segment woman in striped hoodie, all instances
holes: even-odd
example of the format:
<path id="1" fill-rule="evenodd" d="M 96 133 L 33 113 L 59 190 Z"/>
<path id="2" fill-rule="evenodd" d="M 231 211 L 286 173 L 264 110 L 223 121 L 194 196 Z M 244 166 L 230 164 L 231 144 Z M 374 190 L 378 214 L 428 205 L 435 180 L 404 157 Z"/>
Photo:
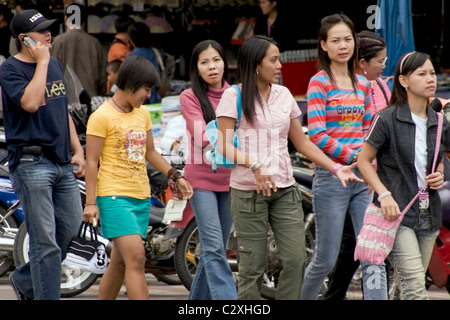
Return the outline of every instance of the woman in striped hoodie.
<path id="1" fill-rule="evenodd" d="M 319 34 L 319 64 L 321 71 L 311 78 L 307 92 L 308 106 L 308 126 L 310 138 L 319 148 L 333 160 L 343 165 L 348 165 L 356 162 L 371 121 L 371 108 L 370 83 L 366 78 L 355 73 L 355 62 L 358 56 L 358 50 L 356 44 L 356 35 L 353 23 L 348 17 L 342 14 L 335 14 L 322 19 Z M 364 212 L 372 197 L 367 185 L 357 182 L 350 182 L 345 189 L 326 169 L 316 166 L 313 184 L 313 205 L 316 216 L 316 245 L 314 258 L 307 268 L 302 289 L 302 299 L 316 299 L 323 281 L 335 265 L 339 250 L 345 218 L 348 211 L 351 216 L 356 235 L 363 224 Z M 363 284 L 364 298 L 370 300 L 387 300 L 385 267 L 361 263 L 363 272 Z M 356 175 L 361 176 L 358 170 L 354 169 Z"/>

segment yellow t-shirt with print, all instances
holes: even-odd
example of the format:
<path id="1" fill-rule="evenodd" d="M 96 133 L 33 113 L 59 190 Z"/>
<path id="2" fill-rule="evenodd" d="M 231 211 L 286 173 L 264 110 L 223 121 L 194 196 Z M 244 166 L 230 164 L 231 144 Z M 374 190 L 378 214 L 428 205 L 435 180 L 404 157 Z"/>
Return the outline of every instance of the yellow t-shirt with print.
<path id="1" fill-rule="evenodd" d="M 129 113 L 121 113 L 115 110 L 109 102 L 104 102 L 90 117 L 87 126 L 87 134 L 104 138 L 104 143 L 99 162 L 100 164 L 97 179 L 97 196 L 126 196 L 141 199 L 150 198 L 150 188 L 145 159 L 147 132 L 152 126 L 151 118 L 148 111 L 145 107 L 135 108 Z"/>

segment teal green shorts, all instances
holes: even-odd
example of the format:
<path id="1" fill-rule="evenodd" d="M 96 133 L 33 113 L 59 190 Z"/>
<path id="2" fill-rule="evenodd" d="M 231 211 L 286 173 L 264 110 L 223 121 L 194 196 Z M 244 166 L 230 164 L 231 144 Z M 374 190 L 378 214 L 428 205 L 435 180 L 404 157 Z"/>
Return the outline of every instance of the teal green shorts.
<path id="1" fill-rule="evenodd" d="M 125 235 L 136 234 L 140 234 L 144 239 L 146 236 L 149 220 L 150 208 L 150 198 L 146 199 L 139 199 L 121 196 L 103 196 L 101 197 L 97 197 L 96 202 L 99 208 L 101 225 L 103 236 L 109 239 Z"/>

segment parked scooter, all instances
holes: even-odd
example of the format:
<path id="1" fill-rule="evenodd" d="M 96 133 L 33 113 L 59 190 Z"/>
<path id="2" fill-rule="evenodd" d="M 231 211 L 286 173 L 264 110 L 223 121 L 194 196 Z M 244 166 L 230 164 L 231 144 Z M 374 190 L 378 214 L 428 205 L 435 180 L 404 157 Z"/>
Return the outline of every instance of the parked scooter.
<path id="1" fill-rule="evenodd" d="M 7 168 L 0 165 L 0 277 L 1 277 L 14 267 L 14 261 L 12 251 L 15 236 L 19 226 L 24 220 L 24 215 L 22 209 L 18 208 L 14 213 L 7 214 L 7 209 L 13 205 L 18 199 L 12 188 L 11 182 L 9 179 L 9 173 Z"/>
<path id="2" fill-rule="evenodd" d="M 24 215 L 22 210 L 20 207 L 14 214 L 6 215 L 8 208 L 14 204 L 18 199 L 13 189 L 9 176 L 9 172 L 7 166 L 0 165 L 0 277 L 7 273 L 14 265 L 12 250 L 9 249 L 13 243 L 15 234 L 19 226 L 24 220 Z M 7 158 L 7 151 L 4 131 L 2 127 L 0 127 L 0 164 L 5 163 Z"/>
<path id="3" fill-rule="evenodd" d="M 75 296 L 83 292 L 96 282 L 98 275 L 85 271 L 77 270 L 67 267 L 63 260 L 61 267 L 61 297 L 70 297 Z M 5 247 L 5 249 L 9 249 L 13 253 L 14 263 L 17 266 L 24 264 L 29 261 L 28 250 L 29 252 L 29 238 L 25 223 L 21 223 L 18 229 L 15 230 L 15 234 L 12 231 L 12 235 L 15 235 L 13 244 L 12 247 Z M 80 191 L 80 200 L 84 205 L 85 199 L 85 184 L 83 180 L 77 179 L 77 181 Z M 7 210 L 7 216 L 15 214 L 15 210 L 22 210 L 19 199 Z M 109 250 L 112 244 L 100 235 L 99 234 L 98 239 L 103 242 Z"/>
<path id="4" fill-rule="evenodd" d="M 441 199 L 442 209 L 442 225 L 440 229 L 440 232 L 436 240 L 428 268 L 426 278 L 427 286 L 434 285 L 440 288 L 446 288 L 450 295 L 450 181 L 444 181 L 444 187 L 438 190 Z M 445 157 L 444 175 L 447 180 L 450 176 L 450 161 Z"/>

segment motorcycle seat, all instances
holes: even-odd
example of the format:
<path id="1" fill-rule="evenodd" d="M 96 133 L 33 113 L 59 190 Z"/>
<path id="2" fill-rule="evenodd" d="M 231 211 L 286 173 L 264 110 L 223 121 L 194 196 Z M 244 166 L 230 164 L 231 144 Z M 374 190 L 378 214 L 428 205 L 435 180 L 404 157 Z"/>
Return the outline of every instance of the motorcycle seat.
<path id="1" fill-rule="evenodd" d="M 314 170 L 309 168 L 293 167 L 293 172 L 294 178 L 296 182 L 309 188 L 312 188 L 312 185 Z"/>
<path id="2" fill-rule="evenodd" d="M 161 223 L 163 220 L 165 212 L 165 208 L 161 208 L 153 206 L 151 206 L 150 209 L 149 225 L 152 225 Z"/>

